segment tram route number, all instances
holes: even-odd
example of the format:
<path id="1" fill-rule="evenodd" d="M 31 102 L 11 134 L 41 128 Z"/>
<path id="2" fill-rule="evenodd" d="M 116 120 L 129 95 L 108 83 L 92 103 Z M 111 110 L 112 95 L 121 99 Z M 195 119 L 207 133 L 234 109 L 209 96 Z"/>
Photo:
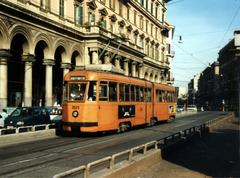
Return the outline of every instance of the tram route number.
<path id="1" fill-rule="evenodd" d="M 72 106 L 72 109 L 75 110 L 79 110 L 79 106 Z"/>
<path id="2" fill-rule="evenodd" d="M 135 117 L 135 106 L 133 105 L 120 105 L 122 106 L 118 106 L 118 118 L 121 119 L 126 118 Z"/>

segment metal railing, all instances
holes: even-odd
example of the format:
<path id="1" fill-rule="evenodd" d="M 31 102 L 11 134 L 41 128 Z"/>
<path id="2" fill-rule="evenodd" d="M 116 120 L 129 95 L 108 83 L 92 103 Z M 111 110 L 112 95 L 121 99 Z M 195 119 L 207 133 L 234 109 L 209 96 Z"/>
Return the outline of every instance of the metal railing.
<path id="1" fill-rule="evenodd" d="M 0 136 L 4 135 L 15 134 L 19 134 L 29 132 L 34 132 L 42 130 L 47 130 L 55 128 L 55 124 L 42 124 L 44 125 L 40 125 L 26 126 L 17 127 L 9 128 L 4 128 L 0 129 Z"/>
<path id="2" fill-rule="evenodd" d="M 110 170 L 114 168 L 117 163 L 116 164 L 116 159 L 121 156 L 126 155 L 128 157 L 124 160 L 127 161 L 132 161 L 135 156 L 134 153 L 136 153 L 137 151 L 138 155 L 142 152 L 142 155 L 146 155 L 148 151 L 156 150 L 158 149 L 160 145 L 168 145 L 172 143 L 175 143 L 180 140 L 185 140 L 190 138 L 194 135 L 198 134 L 201 137 L 204 132 L 206 132 L 211 125 L 214 124 L 220 120 L 225 119 L 227 119 L 233 117 L 233 114 L 230 114 L 230 115 L 214 119 L 200 125 L 191 127 L 189 128 L 176 133 L 174 133 L 166 137 L 162 138 L 158 140 L 152 141 L 145 144 L 141 145 L 135 147 L 112 155 L 87 164 L 58 174 L 54 175 L 53 178 L 61 178 L 75 175 L 81 172 L 83 178 L 89 178 L 91 174 L 92 167 L 95 166 L 102 165 L 102 164 L 107 162 L 106 167 L 104 168 L 110 169 Z"/>

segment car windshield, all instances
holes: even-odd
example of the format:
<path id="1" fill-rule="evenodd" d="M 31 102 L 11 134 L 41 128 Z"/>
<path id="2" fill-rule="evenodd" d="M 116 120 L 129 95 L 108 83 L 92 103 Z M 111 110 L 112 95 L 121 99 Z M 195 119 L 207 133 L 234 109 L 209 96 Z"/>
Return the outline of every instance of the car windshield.
<path id="1" fill-rule="evenodd" d="M 21 114 L 21 108 L 19 108 L 15 109 L 12 113 L 11 116 L 20 116 Z"/>
<path id="2" fill-rule="evenodd" d="M 28 115 L 31 111 L 31 109 L 29 108 L 19 108 L 15 109 L 12 113 L 11 116 L 16 116 L 14 117 L 19 116 L 24 116 Z"/>
<path id="3" fill-rule="evenodd" d="M 86 88 L 86 83 L 69 83 L 69 97 L 68 95 L 69 100 L 73 101 L 77 100 L 82 101 L 84 101 Z"/>

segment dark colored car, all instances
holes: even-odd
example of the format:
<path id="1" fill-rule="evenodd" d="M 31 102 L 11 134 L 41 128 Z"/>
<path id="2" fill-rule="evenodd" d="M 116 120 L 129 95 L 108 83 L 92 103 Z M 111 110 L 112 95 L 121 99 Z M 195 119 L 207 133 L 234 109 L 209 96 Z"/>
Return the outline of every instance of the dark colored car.
<path id="1" fill-rule="evenodd" d="M 4 122 L 5 123 L 5 127 L 13 126 L 14 127 L 24 126 L 35 125 L 47 124 L 51 123 L 50 116 L 48 111 L 47 108 L 41 107 L 19 107 L 14 110 L 9 117 L 6 118 Z"/>

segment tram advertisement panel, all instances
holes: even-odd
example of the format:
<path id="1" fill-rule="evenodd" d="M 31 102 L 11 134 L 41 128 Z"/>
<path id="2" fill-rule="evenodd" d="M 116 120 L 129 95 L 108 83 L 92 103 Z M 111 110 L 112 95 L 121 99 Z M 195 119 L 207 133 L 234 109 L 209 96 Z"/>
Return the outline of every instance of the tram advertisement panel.
<path id="1" fill-rule="evenodd" d="M 120 105 L 122 106 L 118 106 L 118 118 L 121 119 L 126 118 L 135 117 L 135 106 L 133 105 Z"/>

